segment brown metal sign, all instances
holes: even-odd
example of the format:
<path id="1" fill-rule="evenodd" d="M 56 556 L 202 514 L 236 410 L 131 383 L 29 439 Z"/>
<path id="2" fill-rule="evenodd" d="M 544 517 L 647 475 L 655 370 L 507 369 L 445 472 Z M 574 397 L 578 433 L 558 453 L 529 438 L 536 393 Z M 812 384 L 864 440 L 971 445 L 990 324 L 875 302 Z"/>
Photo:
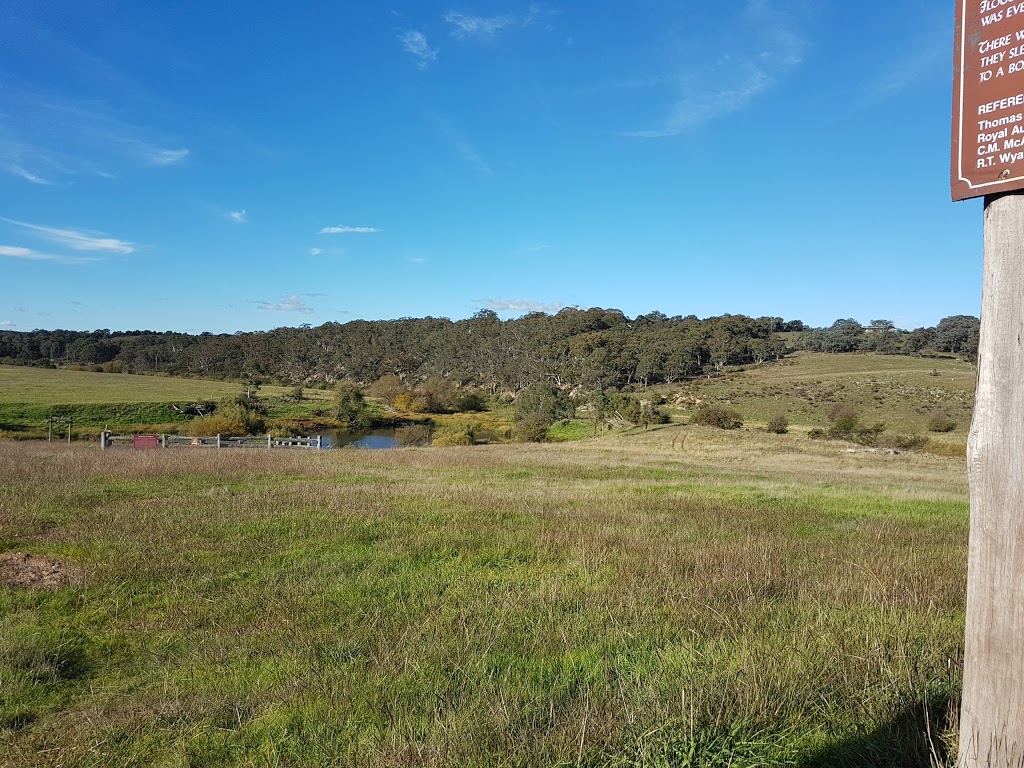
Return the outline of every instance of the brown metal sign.
<path id="1" fill-rule="evenodd" d="M 1024 0 L 957 0 L 954 54 L 953 126 L 952 135 L 951 190 L 953 201 L 1024 188 Z"/>

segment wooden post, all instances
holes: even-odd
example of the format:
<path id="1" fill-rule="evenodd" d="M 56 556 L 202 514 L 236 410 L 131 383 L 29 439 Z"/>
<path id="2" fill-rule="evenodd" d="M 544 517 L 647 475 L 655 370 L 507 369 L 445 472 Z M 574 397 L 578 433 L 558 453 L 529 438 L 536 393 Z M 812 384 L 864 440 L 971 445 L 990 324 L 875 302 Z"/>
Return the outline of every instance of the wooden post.
<path id="1" fill-rule="evenodd" d="M 1018 768 L 1024 764 L 1024 194 L 1015 192 L 985 198 L 984 271 L 976 405 L 968 444 L 968 465 L 971 507 L 963 693 L 961 708 L 958 766 L 962 768 Z"/>
<path id="2" fill-rule="evenodd" d="M 73 418 L 69 417 L 68 422 L 68 430 L 67 441 L 70 446 L 72 439 L 72 434 Z"/>
<path id="3" fill-rule="evenodd" d="M 321 450 L 322 448 L 322 435 L 318 434 L 317 437 L 317 445 L 316 443 L 317 450 Z"/>
<path id="4" fill-rule="evenodd" d="M 53 417 L 51 416 L 48 421 L 48 443 L 53 441 L 52 440 Z"/>
<path id="5" fill-rule="evenodd" d="M 271 449 L 273 447 L 272 440 L 272 436 L 268 435 L 267 442 L 268 440 L 267 445 L 268 449 Z"/>
<path id="6" fill-rule="evenodd" d="M 219 433 L 216 437 L 216 446 L 219 450 L 222 446 L 221 445 L 221 436 Z"/>

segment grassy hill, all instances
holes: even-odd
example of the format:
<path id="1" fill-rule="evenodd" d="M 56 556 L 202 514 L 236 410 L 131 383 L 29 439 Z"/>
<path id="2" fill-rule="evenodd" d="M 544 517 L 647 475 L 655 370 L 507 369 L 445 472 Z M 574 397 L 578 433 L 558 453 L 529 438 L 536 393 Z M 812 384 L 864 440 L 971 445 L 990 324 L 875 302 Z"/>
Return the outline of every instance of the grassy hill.
<path id="1" fill-rule="evenodd" d="M 669 399 L 671 409 L 678 418 L 687 418 L 704 404 L 722 404 L 738 410 L 753 426 L 763 425 L 776 414 L 785 414 L 797 430 L 826 425 L 829 411 L 837 405 L 846 405 L 859 412 L 865 423 L 884 422 L 890 431 L 927 435 L 929 419 L 938 414 L 955 422 L 955 430 L 945 434 L 931 434 L 930 439 L 940 444 L 955 446 L 965 444 L 973 410 L 976 367 L 952 358 L 929 359 L 869 354 L 834 354 L 798 353 L 781 361 L 726 374 L 717 378 L 693 380 L 682 384 L 656 388 Z"/>

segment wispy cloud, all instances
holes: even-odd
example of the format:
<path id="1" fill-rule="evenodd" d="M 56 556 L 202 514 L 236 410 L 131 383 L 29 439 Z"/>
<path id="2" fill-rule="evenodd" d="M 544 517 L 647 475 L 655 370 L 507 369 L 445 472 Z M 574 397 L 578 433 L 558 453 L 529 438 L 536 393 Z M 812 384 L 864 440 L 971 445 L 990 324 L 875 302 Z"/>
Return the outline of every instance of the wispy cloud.
<path id="1" fill-rule="evenodd" d="M 516 17 L 506 15 L 489 17 L 473 16 L 458 12 L 449 12 L 444 15 L 443 19 L 454 27 L 453 33 L 457 38 L 478 37 L 491 37 L 501 30 L 511 26 L 519 26 Z"/>
<path id="2" fill-rule="evenodd" d="M 403 33 L 398 37 L 405 51 L 410 54 L 416 59 L 418 68 L 422 70 L 427 68 L 430 64 L 436 60 L 438 55 L 438 50 L 431 48 L 426 37 L 422 32 L 411 30 Z"/>
<path id="3" fill-rule="evenodd" d="M 266 311 L 295 312 L 303 314 L 313 314 L 313 308 L 309 307 L 301 297 L 297 295 L 288 295 L 275 304 L 264 302 L 258 304 L 257 308 Z"/>
<path id="4" fill-rule="evenodd" d="M 0 245 L 0 258 L 12 258 L 33 261 L 43 261 L 67 264 L 80 264 L 94 262 L 99 259 L 84 257 L 71 257 L 60 255 L 41 252 L 32 249 L 19 246 Z"/>
<path id="5" fill-rule="evenodd" d="M 314 247 L 310 249 L 310 255 L 314 256 L 318 256 L 322 254 L 324 251 L 324 249 Z"/>
<path id="6" fill-rule="evenodd" d="M 44 185 L 52 185 L 52 182 L 25 169 L 16 163 L 14 163 L 9 166 L 9 172 L 12 174 L 35 184 Z"/>
<path id="7" fill-rule="evenodd" d="M 155 147 L 143 147 L 143 153 L 145 158 L 150 164 L 163 167 L 168 166 L 175 165 L 185 160 L 190 155 L 190 150 L 186 148 L 172 149 L 167 149 Z"/>
<path id="8" fill-rule="evenodd" d="M 331 226 L 322 228 L 317 234 L 343 234 L 354 233 L 363 234 L 380 232 L 379 228 L 371 227 L 354 227 L 341 225 L 339 226 Z"/>
<path id="9" fill-rule="evenodd" d="M 16 328 L 17 324 L 11 321 L 0 321 L 0 329 L 7 329 L 7 330 Z"/>
<path id="10" fill-rule="evenodd" d="M 180 144 L 180 138 L 160 130 L 130 122 L 109 106 L 106 100 L 78 100 L 32 91 L 22 91 L 0 85 L 0 102 L 5 102 L 17 120 L 6 120 L 0 114 L 0 168 L 33 183 L 49 183 L 77 175 L 114 177 L 133 168 L 164 168 L 184 163 L 191 151 Z"/>
<path id="11" fill-rule="evenodd" d="M 490 176 L 495 172 L 477 149 L 462 133 L 451 120 L 443 115 L 434 113 L 431 116 L 441 135 L 444 139 L 467 165 L 474 170 L 484 175 Z"/>
<path id="12" fill-rule="evenodd" d="M 792 21 L 773 7 L 774 0 L 748 0 L 747 4 L 724 35 L 695 34 L 692 38 L 682 41 L 683 60 L 677 80 L 679 93 L 667 116 L 654 128 L 630 131 L 624 135 L 646 138 L 655 138 L 675 136 L 691 128 L 744 108 L 756 97 L 776 85 L 780 79 L 800 64 L 806 44 L 794 29 Z"/>
<path id="13" fill-rule="evenodd" d="M 485 308 L 497 312 L 519 312 L 523 313 L 538 312 L 553 313 L 566 306 L 561 302 L 543 302 L 526 299 L 514 299 L 492 298 L 479 301 Z"/>
<path id="14" fill-rule="evenodd" d="M 228 212 L 226 215 L 227 218 L 234 222 L 241 224 L 247 223 L 248 219 L 246 209 L 241 209 L 243 210 Z"/>
<path id="15" fill-rule="evenodd" d="M 538 4 L 532 4 L 524 15 L 514 15 L 510 14 L 491 16 L 477 16 L 455 11 L 444 14 L 443 19 L 453 27 L 452 33 L 456 38 L 463 39 L 472 38 L 480 40 L 492 38 L 503 30 L 511 28 L 524 28 L 533 24 L 539 17 L 551 15 L 555 13 Z"/>
<path id="16" fill-rule="evenodd" d="M 126 255 L 131 253 L 136 249 L 132 243 L 107 236 L 102 233 L 85 233 L 74 230 L 49 227 L 7 219 L 2 219 L 9 223 L 38 234 L 42 237 L 54 243 L 80 251 L 92 251 L 114 253 L 121 255 Z"/>

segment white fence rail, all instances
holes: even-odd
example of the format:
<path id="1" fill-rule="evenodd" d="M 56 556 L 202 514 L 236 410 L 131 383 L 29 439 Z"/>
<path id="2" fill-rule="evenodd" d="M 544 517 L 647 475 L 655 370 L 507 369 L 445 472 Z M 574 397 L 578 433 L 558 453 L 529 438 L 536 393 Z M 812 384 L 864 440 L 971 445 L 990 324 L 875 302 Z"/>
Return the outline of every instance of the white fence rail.
<path id="1" fill-rule="evenodd" d="M 262 436 L 228 437 L 219 435 L 198 437 L 175 435 L 166 435 L 116 434 L 105 430 L 100 436 L 101 450 L 117 446 L 140 448 L 202 447 L 207 448 L 260 448 L 265 449 L 288 448 L 325 449 L 321 436 L 309 437 L 284 437 Z"/>

